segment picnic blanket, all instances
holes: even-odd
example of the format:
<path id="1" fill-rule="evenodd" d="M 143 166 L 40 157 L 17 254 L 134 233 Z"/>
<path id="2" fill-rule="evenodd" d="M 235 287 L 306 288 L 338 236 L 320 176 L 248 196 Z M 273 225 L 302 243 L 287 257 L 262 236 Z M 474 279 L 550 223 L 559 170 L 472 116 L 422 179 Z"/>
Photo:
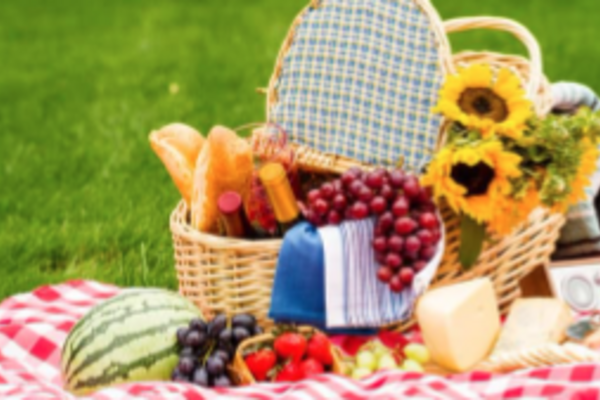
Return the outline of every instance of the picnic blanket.
<path id="1" fill-rule="evenodd" d="M 600 399 L 600 364 L 578 364 L 553 368 L 533 369 L 507 375 L 497 375 L 476 372 L 443 378 L 438 376 L 398 371 L 382 371 L 360 382 L 333 375 L 324 375 L 294 384 L 264 384 L 225 390 L 210 390 L 190 385 L 165 382 L 135 383 L 102 390 L 86 398 L 95 400 L 132 399 L 300 399 L 394 399 L 406 397 L 430 399 L 506 399 L 514 398 L 573 399 Z M 58 399 L 73 400 L 77 398 L 63 391 L 59 368 L 61 347 L 69 331 L 76 321 L 94 305 L 119 293 L 120 288 L 91 281 L 79 280 L 53 286 L 44 286 L 32 292 L 11 297 L 0 304 L 0 399 L 28 399 L 35 400 Z"/>

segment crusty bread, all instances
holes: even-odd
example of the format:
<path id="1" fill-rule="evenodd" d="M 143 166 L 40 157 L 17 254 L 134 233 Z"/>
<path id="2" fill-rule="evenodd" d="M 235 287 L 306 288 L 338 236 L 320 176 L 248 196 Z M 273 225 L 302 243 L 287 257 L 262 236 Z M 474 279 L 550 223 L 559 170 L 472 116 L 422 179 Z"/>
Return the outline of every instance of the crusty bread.
<path id="1" fill-rule="evenodd" d="M 174 123 L 163 127 L 157 131 L 153 131 L 150 135 L 150 139 L 151 147 L 162 161 L 185 201 L 190 205 L 192 196 L 193 184 L 193 179 L 195 164 L 201 149 L 203 147 L 205 140 L 195 129 L 186 125 L 178 123 Z"/>
<path id="2" fill-rule="evenodd" d="M 236 133 L 228 128 L 217 126 L 211 130 L 197 160 L 195 174 L 191 208 L 192 212 L 192 225 L 202 232 L 213 233 L 217 231 L 218 210 L 217 206 L 218 196 L 227 191 L 234 191 L 239 193 L 243 199 L 247 197 L 253 170 L 253 160 L 251 147 L 247 141 L 238 137 Z"/>

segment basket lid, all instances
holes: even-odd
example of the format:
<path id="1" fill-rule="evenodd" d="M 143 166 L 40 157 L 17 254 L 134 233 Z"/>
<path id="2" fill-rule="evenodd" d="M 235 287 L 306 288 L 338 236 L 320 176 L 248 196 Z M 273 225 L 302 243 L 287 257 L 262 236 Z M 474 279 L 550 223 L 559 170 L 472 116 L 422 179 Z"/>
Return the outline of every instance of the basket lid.
<path id="1" fill-rule="evenodd" d="M 282 48 L 268 91 L 268 120 L 283 126 L 292 141 L 327 154 L 339 155 L 370 164 L 392 166 L 403 160 L 406 168 L 416 170 L 427 162 L 435 150 L 443 118 L 432 113 L 446 72 L 451 66 L 451 57 L 448 43 L 439 17 L 427 0 L 314 0 L 295 21 Z"/>

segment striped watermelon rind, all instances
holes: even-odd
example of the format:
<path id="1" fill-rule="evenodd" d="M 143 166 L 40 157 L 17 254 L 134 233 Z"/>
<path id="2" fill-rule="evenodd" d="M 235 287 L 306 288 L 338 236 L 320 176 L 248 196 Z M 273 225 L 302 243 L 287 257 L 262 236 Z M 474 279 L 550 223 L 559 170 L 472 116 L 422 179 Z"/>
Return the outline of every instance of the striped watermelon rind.
<path id="1" fill-rule="evenodd" d="M 192 318 L 202 317 L 200 310 L 179 294 L 160 289 L 138 289 L 126 291 L 100 304 L 89 311 L 71 330 L 62 349 L 61 365 L 64 387 L 75 395 L 86 395 L 99 389 L 121 383 L 140 381 L 168 380 L 178 361 L 178 349 L 176 337 L 177 329 L 187 325 Z"/>

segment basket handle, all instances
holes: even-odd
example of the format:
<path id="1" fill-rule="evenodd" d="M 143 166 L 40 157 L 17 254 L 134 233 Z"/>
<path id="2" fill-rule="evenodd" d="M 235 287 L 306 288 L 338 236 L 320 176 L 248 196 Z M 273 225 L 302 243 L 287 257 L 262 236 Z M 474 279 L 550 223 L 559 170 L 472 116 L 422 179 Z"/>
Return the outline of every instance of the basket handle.
<path id="1" fill-rule="evenodd" d="M 521 24 L 509 19 L 493 17 L 466 17 L 462 18 L 452 19 L 444 22 L 444 26 L 446 33 L 458 32 L 476 29 L 486 29 L 503 31 L 511 33 L 524 44 L 529 53 L 530 62 L 531 68 L 527 92 L 531 99 L 535 97 L 543 81 L 543 73 L 542 56 L 539 44 L 531 32 Z"/>

